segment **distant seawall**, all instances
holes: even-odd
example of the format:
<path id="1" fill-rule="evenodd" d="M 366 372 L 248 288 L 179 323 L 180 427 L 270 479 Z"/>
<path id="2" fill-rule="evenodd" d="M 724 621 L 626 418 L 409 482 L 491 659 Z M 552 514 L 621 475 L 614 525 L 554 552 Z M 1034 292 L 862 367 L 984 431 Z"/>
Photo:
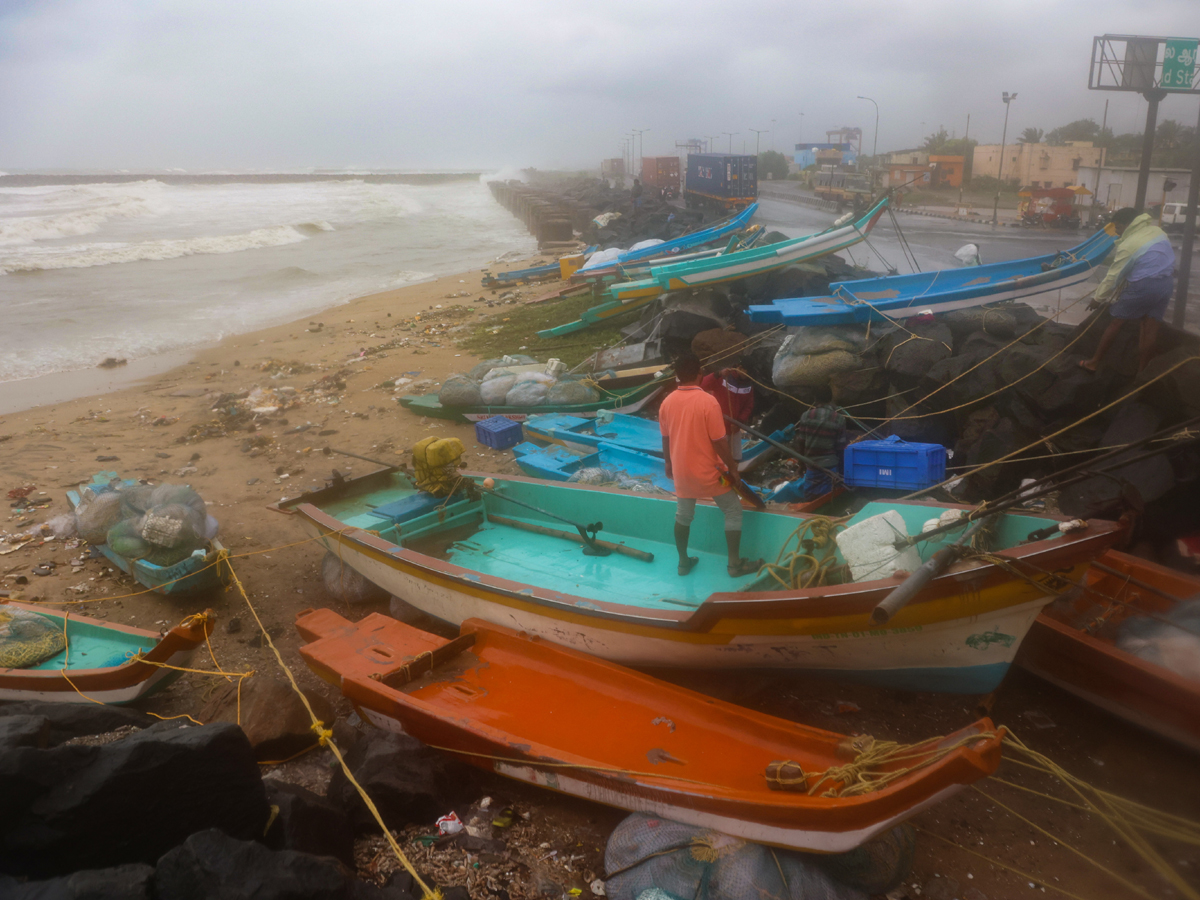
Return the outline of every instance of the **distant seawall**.
<path id="1" fill-rule="evenodd" d="M 0 186 L 21 187 L 64 185 L 127 183 L 149 181 L 180 185 L 249 183 L 256 184 L 308 183 L 336 181 L 359 181 L 369 183 L 427 185 L 479 180 L 481 173 L 350 174 L 344 173 L 312 174 L 193 174 L 171 173 L 139 174 L 64 174 L 60 175 L 38 174 L 9 174 L 0 176 Z"/>

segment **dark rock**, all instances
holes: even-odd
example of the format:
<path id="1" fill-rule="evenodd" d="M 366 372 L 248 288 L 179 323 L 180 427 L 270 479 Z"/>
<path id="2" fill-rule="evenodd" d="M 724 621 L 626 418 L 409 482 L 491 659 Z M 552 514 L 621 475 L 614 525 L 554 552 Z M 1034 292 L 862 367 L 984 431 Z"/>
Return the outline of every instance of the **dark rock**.
<path id="1" fill-rule="evenodd" d="M 382 889 L 357 881 L 334 860 L 289 850 L 273 851 L 255 842 L 235 839 L 216 829 L 208 829 L 191 835 L 187 840 L 162 856 L 155 871 L 154 886 L 157 897 L 179 900 L 344 900 L 412 900 L 414 895 L 398 888 Z"/>
<path id="2" fill-rule="evenodd" d="M 430 824 L 470 796 L 476 782 L 473 771 L 468 767 L 444 757 L 410 736 L 373 730 L 366 733 L 346 758 L 349 769 L 375 803 L 388 827 L 399 828 L 415 823 Z M 354 788 L 340 769 L 335 771 L 327 793 L 346 813 L 355 834 L 377 831 L 379 827 Z"/>
<path id="3" fill-rule="evenodd" d="M 287 683 L 263 675 L 222 686 L 197 715 L 204 722 L 229 722 L 240 725 L 260 761 L 285 759 L 314 744 L 317 740 L 308 711 L 299 697 Z M 319 694 L 307 691 L 305 695 L 319 719 L 327 725 L 333 721 L 335 714 L 329 702 Z"/>
<path id="4" fill-rule="evenodd" d="M 1099 408 L 1105 401 L 1114 382 L 1111 374 L 1088 372 L 1078 367 L 1077 360 L 1060 358 L 1048 367 L 1055 377 L 1048 387 L 1040 392 L 1027 394 L 1028 399 L 1043 416 L 1054 417 L 1061 414 L 1075 420 Z"/>
<path id="5" fill-rule="evenodd" d="M 997 416 L 993 424 L 983 429 L 975 441 L 965 445 L 960 441 L 961 452 L 956 452 L 955 460 L 972 468 L 995 462 L 1022 448 L 1032 441 L 1032 437 L 1010 418 Z M 1000 495 L 1018 487 L 1030 464 L 1017 458 L 999 463 L 966 478 L 958 490 L 959 495 L 972 502 Z"/>
<path id="6" fill-rule="evenodd" d="M 112 868 L 85 870 L 49 880 L 27 882 L 21 885 L 14 884 L 6 889 L 0 880 L 0 896 L 8 900 L 153 900 L 152 885 L 155 871 L 153 866 L 140 863 L 133 863 Z"/>
<path id="7" fill-rule="evenodd" d="M 13 715 L 0 718 L 0 752 L 21 747 L 44 749 L 49 745 L 50 721 L 45 716 L 30 715 Z"/>
<path id="8" fill-rule="evenodd" d="M 332 802 L 300 786 L 269 778 L 264 780 L 268 803 L 279 809 L 267 832 L 264 843 L 274 850 L 291 850 L 317 855 L 334 857 L 349 866 L 354 866 L 353 838 L 342 810 Z"/>
<path id="9" fill-rule="evenodd" d="M 1175 475 L 1169 456 L 1166 452 L 1117 469 L 1110 469 L 1106 475 L 1099 475 L 1063 489 L 1059 501 L 1060 508 L 1068 515 L 1087 517 L 1099 515 L 1118 508 L 1126 501 L 1146 503 L 1162 497 L 1175 486 Z M 1101 447 L 1121 446 L 1147 437 L 1159 430 L 1162 415 L 1150 405 L 1134 401 L 1122 405 L 1101 439 Z M 1138 455 L 1155 447 L 1147 446 L 1128 451 L 1116 460 Z M 1129 487 L 1137 491 L 1136 499 L 1127 493 Z"/>
<path id="10" fill-rule="evenodd" d="M 1195 347 L 1181 346 L 1173 350 L 1154 357 L 1136 379 L 1135 386 L 1150 384 L 1140 395 L 1142 400 L 1158 409 L 1167 421 L 1193 417 L 1200 413 L 1200 362 L 1186 361 L 1200 354 Z"/>
<path id="11" fill-rule="evenodd" d="M 74 737 L 107 733 L 120 727 L 130 725 L 140 728 L 146 728 L 159 720 L 130 708 L 92 704 L 75 704 L 35 701 L 23 701 L 0 704 L 0 717 L 33 715 L 45 717 L 49 722 L 48 746 L 54 746 Z"/>
<path id="12" fill-rule="evenodd" d="M 881 429 L 882 434 L 893 434 L 905 441 L 921 443 L 933 443 L 953 447 L 955 436 L 955 420 L 953 414 L 942 412 L 936 400 L 931 403 L 913 403 L 911 398 L 921 396 L 918 391 L 904 391 L 899 385 L 892 383 L 887 388 L 886 412 L 890 420 Z"/>
<path id="13" fill-rule="evenodd" d="M 160 732 L 142 732 L 102 746 L 67 746 L 44 750 L 23 747 L 0 755 L 0 871 L 42 877 L 133 862 L 149 863 L 192 832 L 217 826 L 237 836 L 260 837 L 269 813 L 258 767 L 244 733 L 234 725 L 217 724 Z"/>
<path id="14" fill-rule="evenodd" d="M 889 336 L 889 340 L 882 342 L 879 350 L 883 355 L 882 364 L 889 373 L 916 380 L 922 378 L 934 364 L 953 355 L 953 335 L 948 327 L 937 322 L 913 322 L 905 326 L 911 334 L 899 330 Z"/>

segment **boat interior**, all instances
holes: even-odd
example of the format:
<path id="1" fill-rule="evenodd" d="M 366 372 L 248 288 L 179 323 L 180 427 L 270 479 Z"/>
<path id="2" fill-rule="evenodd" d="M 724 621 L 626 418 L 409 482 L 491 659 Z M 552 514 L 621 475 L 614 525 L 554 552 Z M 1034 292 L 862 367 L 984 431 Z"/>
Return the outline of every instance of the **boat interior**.
<path id="1" fill-rule="evenodd" d="M 39 615 L 56 622 L 65 630 L 67 645 L 65 650 L 37 664 L 26 667 L 23 671 L 72 671 L 115 667 L 127 663 L 133 655 L 151 651 L 158 643 L 157 639 L 110 628 L 47 609 L 35 611 Z"/>

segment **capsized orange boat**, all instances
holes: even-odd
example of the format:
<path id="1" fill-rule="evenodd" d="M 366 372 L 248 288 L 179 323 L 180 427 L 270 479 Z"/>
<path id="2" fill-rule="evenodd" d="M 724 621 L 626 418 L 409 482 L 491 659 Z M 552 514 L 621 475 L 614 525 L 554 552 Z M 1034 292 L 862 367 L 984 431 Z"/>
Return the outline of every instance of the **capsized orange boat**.
<path id="1" fill-rule="evenodd" d="M 354 624 L 329 609 L 300 612 L 295 625 L 306 643 L 299 651 L 315 674 L 338 686 L 365 719 L 386 730 L 401 731 L 473 765 L 528 783 L 624 809 L 714 829 L 754 842 L 816 852 L 845 852 L 997 769 L 1003 732 L 985 718 L 951 735 L 904 748 L 861 736 L 851 738 L 738 707 L 532 636 L 476 619 L 464 621 L 459 637 L 449 641 L 376 613 Z"/>
<path id="2" fill-rule="evenodd" d="M 1200 682 L 1118 646 L 1122 628 L 1132 617 L 1148 617 L 1153 622 L 1170 621 L 1170 615 L 1183 599 L 1200 598 L 1200 579 L 1124 553 L 1109 550 L 1087 568 L 1082 587 L 1045 608 L 1036 619 L 1015 661 L 1032 673 L 1124 719 L 1200 752 Z M 1183 623 L 1163 632 L 1185 640 L 1200 638 Z M 1194 656 L 1194 642 L 1184 649 Z"/>

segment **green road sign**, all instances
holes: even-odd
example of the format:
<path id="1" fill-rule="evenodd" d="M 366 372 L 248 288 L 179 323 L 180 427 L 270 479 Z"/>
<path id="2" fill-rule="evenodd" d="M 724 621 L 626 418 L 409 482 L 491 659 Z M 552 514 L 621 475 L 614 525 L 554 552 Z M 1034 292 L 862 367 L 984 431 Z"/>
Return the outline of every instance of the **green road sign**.
<path id="1" fill-rule="evenodd" d="M 1197 50 L 1200 39 L 1167 39 L 1165 47 L 1160 87 L 1166 90 L 1191 90 L 1197 61 Z"/>

